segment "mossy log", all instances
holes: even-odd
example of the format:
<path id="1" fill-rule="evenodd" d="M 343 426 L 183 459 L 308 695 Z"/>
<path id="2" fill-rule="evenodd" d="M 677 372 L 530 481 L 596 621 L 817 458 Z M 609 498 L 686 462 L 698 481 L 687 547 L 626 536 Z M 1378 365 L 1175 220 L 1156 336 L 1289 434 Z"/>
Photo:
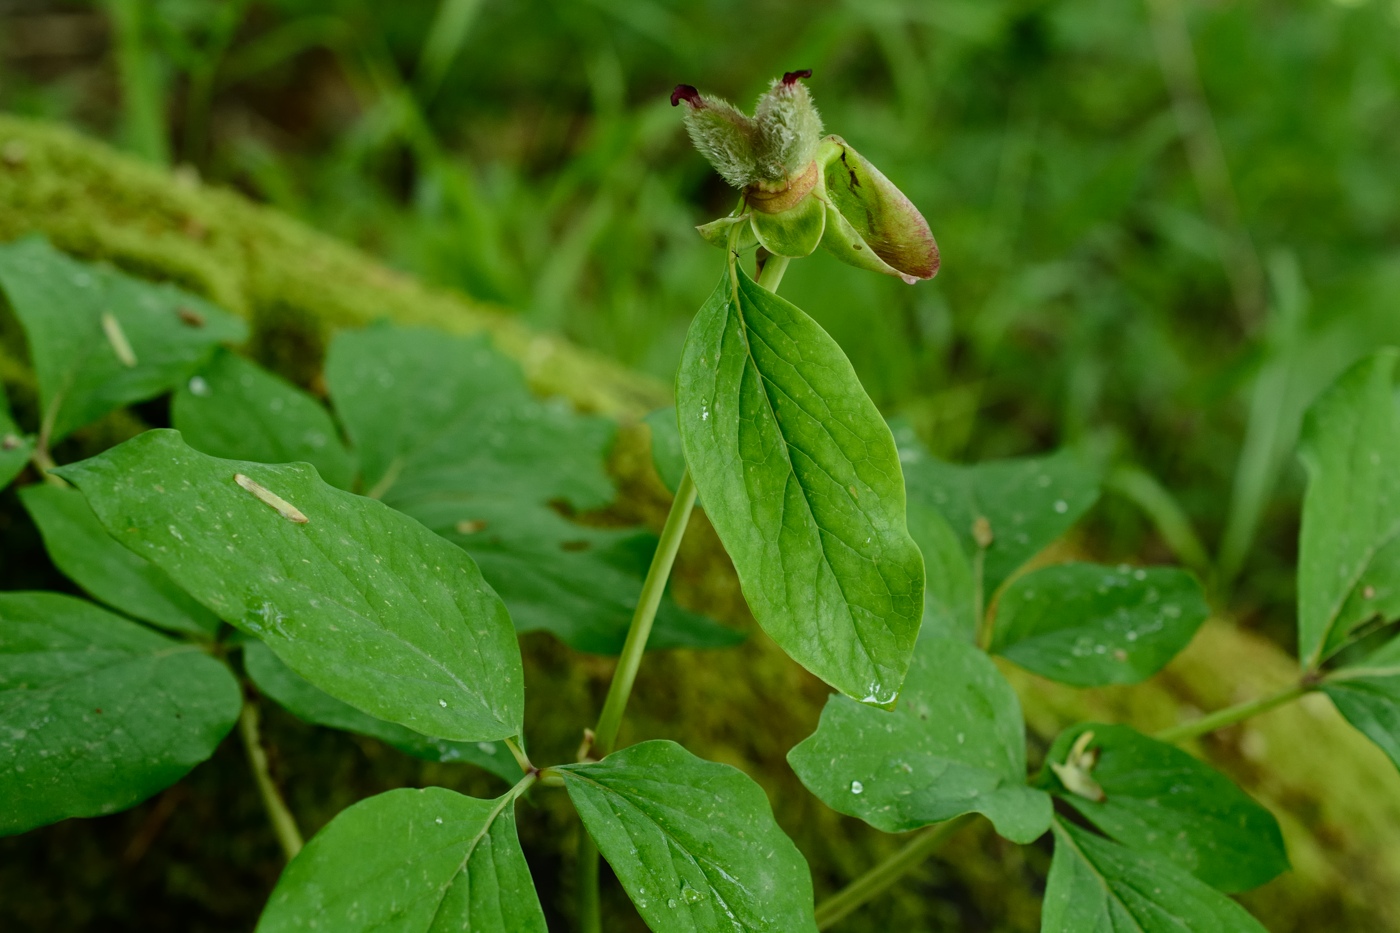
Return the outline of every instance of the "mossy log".
<path id="1" fill-rule="evenodd" d="M 615 514 L 659 527 L 669 500 L 651 467 L 641 414 L 668 401 L 666 387 L 552 337 L 531 333 L 507 314 L 393 272 L 362 253 L 229 192 L 142 164 L 65 129 L 0 115 L 0 242 L 39 232 L 66 251 L 190 287 L 251 321 L 255 333 L 248 352 L 304 384 L 314 386 L 328 334 L 383 318 L 459 331 L 489 331 L 502 349 L 520 361 L 535 388 L 616 418 L 622 426 L 612 464 L 621 492 Z M 24 895 L 32 904 L 14 917 L 39 929 L 87 929 L 83 917 L 104 916 L 103 929 L 116 929 L 124 916 L 142 929 L 247 929 L 279 868 L 275 846 L 262 827 L 236 751 L 224 750 L 177 789 L 125 815 L 67 823 L 5 842 L 0 850 L 0 902 Z M 1195 748 L 1273 810 L 1283 825 L 1294 870 L 1242 898 L 1273 932 L 1400 931 L 1400 775 L 1318 695 L 1202 740 Z M 708 525 L 699 519 L 687 537 L 678 567 L 677 599 L 753 632 L 744 647 L 720 653 L 660 652 L 647 656 L 622 739 L 671 737 L 704 756 L 740 767 L 765 786 L 780 822 L 811 861 L 819 896 L 837 888 L 903 844 L 827 809 L 800 786 L 785 762 L 785 751 L 812 731 L 828 692 L 753 628 L 728 562 Z M 1032 746 L 1043 749 L 1059 728 L 1084 719 L 1128 722 L 1151 731 L 1275 689 L 1296 677 L 1296 664 L 1275 645 L 1214 618 L 1168 670 L 1141 686 L 1078 692 L 1006 667 L 1024 702 Z M 982 825 L 965 833 L 877 903 L 851 916 L 840 930 L 1035 930 L 1049 845 L 1019 848 L 1000 842 Z M 372 742 L 324 733 L 272 715 L 268 731 L 293 808 L 311 831 L 359 796 L 399 784 L 431 781 L 470 790 L 488 780 L 453 767 L 410 762 Z M 537 762 L 570 759 L 601 701 L 612 661 L 571 653 L 543 635 L 526 637 L 530 738 Z M 522 815 L 522 831 L 548 912 L 563 930 L 570 912 L 573 825 L 562 794 L 541 789 Z M 23 384 L 24 365 L 10 354 L 5 379 Z M 628 916 L 621 893 L 607 896 L 615 917 Z M 86 909 L 61 906 L 87 897 Z"/>

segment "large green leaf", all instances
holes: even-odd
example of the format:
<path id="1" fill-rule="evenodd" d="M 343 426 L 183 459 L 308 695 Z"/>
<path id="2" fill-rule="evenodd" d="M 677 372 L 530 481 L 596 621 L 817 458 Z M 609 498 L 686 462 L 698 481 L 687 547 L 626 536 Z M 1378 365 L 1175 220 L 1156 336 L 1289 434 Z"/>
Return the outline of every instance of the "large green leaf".
<path id="1" fill-rule="evenodd" d="M 928 505 L 942 514 L 957 536 L 970 564 L 982 548 L 977 527 L 986 546 L 982 561 L 983 600 L 986 606 L 1002 584 L 1031 558 L 1070 529 L 1098 498 L 1100 476 L 1072 451 L 1066 449 L 1048 456 L 986 462 L 967 466 L 947 463 L 930 456 L 906 424 L 894 425 L 911 503 Z"/>
<path id="2" fill-rule="evenodd" d="M 50 443 L 120 407 L 161 394 L 186 377 L 215 344 L 246 339 L 245 323 L 198 297 L 167 284 L 153 284 L 121 274 L 110 267 L 84 264 L 63 255 L 41 239 L 28 238 L 0 247 L 0 285 L 26 332 Z"/>
<path id="3" fill-rule="evenodd" d="M 1042 933 L 1219 933 L 1267 933 L 1241 906 L 1163 858 L 1141 854 L 1058 819 L 1054 821 L 1055 851 L 1047 883 L 1042 916 Z"/>
<path id="4" fill-rule="evenodd" d="M 815 931 L 811 874 L 799 851 L 777 825 L 762 789 L 733 767 L 701 760 L 671 741 L 648 741 L 613 753 L 600 762 L 559 767 L 570 796 L 588 830 L 650 928 L 657 933 L 740 933 L 744 931 Z"/>
<path id="5" fill-rule="evenodd" d="M 1128 726 L 1091 724 L 1072 726 L 1056 739 L 1046 759 L 1062 768 L 1070 765 L 1081 736 L 1090 732 L 1093 737 L 1077 748 L 1080 758 L 1094 762 L 1089 772 L 1103 799 L 1092 799 L 1065 787 L 1049 766 L 1042 772 L 1042 781 L 1107 835 L 1135 851 L 1161 854 L 1211 886 L 1226 892 L 1245 891 L 1268 881 L 1290 867 L 1276 819 L 1226 777 L 1175 746 L 1146 737 Z"/>
<path id="6" fill-rule="evenodd" d="M 460 337 L 433 331 L 380 326 L 357 332 L 343 332 L 333 340 L 324 370 L 331 397 L 359 458 L 363 489 L 398 508 L 437 495 L 457 496 L 469 491 L 484 496 L 542 502 L 563 500 L 580 509 L 600 507 L 613 499 L 614 487 L 603 466 L 616 429 L 609 419 L 574 414 L 561 403 L 542 402 L 529 395 L 517 365 L 494 350 L 485 337 Z"/>
<path id="7" fill-rule="evenodd" d="M 293 670 L 328 693 L 364 711 L 427 734 L 460 741 L 489 741 L 520 733 L 524 690 L 520 654 L 506 609 L 465 553 L 388 506 L 327 486 L 307 463 L 275 466 L 213 458 L 188 448 L 175 430 L 148 431 L 95 458 L 58 471 L 82 490 L 99 518 L 119 541 L 163 569 L 175 582 L 229 622 L 262 639 Z"/>
<path id="8" fill-rule="evenodd" d="M 285 869 L 258 923 L 257 933 L 320 929 L 337 933 L 442 933 L 448 929 L 485 933 L 546 933 L 545 919 L 518 840 L 513 809 L 515 792 L 493 801 L 475 799 L 441 788 L 397 789 L 362 801 L 338 814 Z"/>
<path id="9" fill-rule="evenodd" d="M 1345 718 L 1378 746 L 1400 767 L 1400 637 L 1396 637 L 1356 665 L 1334 672 L 1323 681 L 1322 688 Z"/>
<path id="10" fill-rule="evenodd" d="M 52 593 L 0 593 L 0 834 L 13 834 L 70 817 L 105 815 L 130 807 L 173 783 L 210 756 L 237 719 L 242 702 L 238 684 L 226 667 L 193 645 L 182 644 L 76 598 Z"/>
<path id="11" fill-rule="evenodd" d="M 677 379 L 677 401 L 684 451 L 708 515 L 734 563 L 747 601 L 757 621 L 790 656 L 840 691 L 865 702 L 883 705 L 894 702 L 907 670 L 923 612 L 923 560 L 906 527 L 904 485 L 893 437 L 836 342 L 799 308 L 763 289 L 733 265 L 691 325 Z"/>
<path id="12" fill-rule="evenodd" d="M 1188 644 L 1210 612 L 1200 586 L 1188 572 L 1169 568 L 1111 568 L 1094 564 L 1074 563 L 1050 566 L 1017 578 L 1000 597 L 991 650 L 1044 677 L 1079 686 L 1140 682 L 1160 669 Z"/>
<path id="13" fill-rule="evenodd" d="M 220 619 L 175 584 L 165 572 L 111 538 L 80 492 L 43 484 L 24 487 L 19 493 L 22 502 L 38 528 L 54 565 L 92 597 L 118 610 L 171 631 L 207 636 L 217 631 Z"/>
<path id="14" fill-rule="evenodd" d="M 432 494 L 401 498 L 392 481 L 380 491 L 391 504 L 463 547 L 479 564 L 483 575 L 509 607 L 517 631 L 548 630 L 578 650 L 615 655 L 621 648 L 656 539 L 645 532 L 588 528 L 567 520 L 547 503 L 561 493 L 551 468 L 529 461 L 509 434 L 482 439 L 472 470 L 447 474 Z M 308 459 L 329 483 L 338 474 L 348 483 L 352 466 L 337 467 L 347 455 L 337 441 L 327 454 L 326 439 L 335 440 L 335 425 L 315 400 L 236 356 L 218 356 L 201 377 L 175 399 L 175 420 L 190 445 L 214 455 L 272 463 Z M 479 340 L 424 340 L 422 332 L 377 328 L 367 333 L 385 337 L 384 358 L 361 359 L 370 353 L 355 334 L 343 339 L 336 388 L 348 417 L 359 418 L 368 406 L 374 419 L 389 421 L 388 404 L 397 404 L 397 423 L 422 427 L 413 391 L 423 370 L 446 343 L 464 367 L 452 380 L 476 379 L 475 392 L 436 398 L 425 412 L 450 433 L 485 430 L 480 420 L 456 421 L 485 402 L 505 398 L 521 410 L 551 411 L 528 396 L 516 366 Z M 650 647 L 724 647 L 742 641 L 742 635 L 703 617 L 682 611 L 667 597 L 660 607 Z M 612 488 L 603 470 L 607 445 L 589 428 L 581 436 L 593 438 L 566 459 L 593 483 Z M 385 389 L 365 397 L 351 381 L 357 377 Z M 246 408 L 277 409 L 287 417 L 251 417 Z M 489 485 L 504 468 L 514 475 L 505 486 Z M 411 431 L 404 435 L 408 445 L 432 443 Z M 505 452 L 506 461 L 488 463 L 494 453 Z M 237 396 L 246 404 L 227 404 Z"/>
<path id="15" fill-rule="evenodd" d="M 1315 401 L 1305 416 L 1299 453 L 1309 477 L 1303 508 L 1298 570 L 1299 656 L 1306 667 L 1314 667 L 1343 644 L 1347 636 L 1373 613 L 1365 597 L 1356 601 L 1354 595 L 1379 558 L 1388 571 L 1400 568 L 1400 552 L 1395 549 L 1400 533 L 1400 408 L 1395 399 L 1394 372 L 1399 350 L 1385 349 L 1356 363 Z"/>
<path id="16" fill-rule="evenodd" d="M 1030 843 L 1048 829 L 1052 813 L 1049 795 L 1026 785 L 1025 732 L 1019 703 L 1013 690 L 986 655 L 964 641 L 926 635 L 921 638 L 896 709 L 887 713 L 836 695 L 829 699 L 816 732 L 789 752 L 788 761 L 807 788 L 838 812 L 860 818 L 885 832 L 903 832 L 970 812 L 984 813 L 1003 836 L 1017 843 Z"/>
<path id="17" fill-rule="evenodd" d="M 353 481 L 354 465 L 328 411 L 313 397 L 233 352 L 220 351 L 179 387 L 172 401 L 172 423 L 192 448 L 213 456 L 270 463 L 310 462 L 328 484 L 348 489 Z"/>
<path id="18" fill-rule="evenodd" d="M 634 529 L 600 529 L 569 522 L 549 507 L 525 502 L 465 496 L 459 499 L 439 497 L 404 507 L 406 512 L 470 553 L 484 575 L 509 606 L 517 631 L 547 630 L 577 650 L 603 654 L 620 653 L 657 540 L 654 535 Z M 725 648 L 743 642 L 743 634 L 707 618 L 685 611 L 664 595 L 647 648 Z"/>
<path id="19" fill-rule="evenodd" d="M 12 417 L 4 390 L 0 387 L 0 488 L 7 486 L 24 467 L 32 454 L 34 446 L 33 438 L 22 433 Z"/>
<path id="20" fill-rule="evenodd" d="M 399 725 L 374 718 L 325 693 L 296 674 L 262 643 L 249 639 L 243 648 L 245 670 L 258 689 L 294 715 L 306 722 L 372 737 L 416 757 L 439 762 L 466 762 L 482 768 L 512 783 L 521 777 L 520 767 L 503 742 L 455 742 L 425 736 Z"/>

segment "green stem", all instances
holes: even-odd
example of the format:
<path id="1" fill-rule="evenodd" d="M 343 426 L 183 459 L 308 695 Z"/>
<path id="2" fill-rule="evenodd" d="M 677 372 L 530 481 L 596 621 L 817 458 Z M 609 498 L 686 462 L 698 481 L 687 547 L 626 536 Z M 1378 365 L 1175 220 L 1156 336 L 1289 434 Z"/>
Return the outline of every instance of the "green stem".
<path id="1" fill-rule="evenodd" d="M 1298 683 L 1268 695 L 1232 706 L 1207 715 L 1199 719 L 1160 731 L 1154 736 L 1157 740 L 1170 743 L 1178 743 L 1198 737 L 1256 716 L 1297 699 L 1317 688 L 1313 683 Z"/>
<path id="2" fill-rule="evenodd" d="M 599 852 L 595 843 L 580 822 L 577 870 L 578 868 L 579 926 L 580 933 L 602 933 L 601 919 L 599 873 L 600 869 Z"/>
<path id="3" fill-rule="evenodd" d="M 504 740 L 507 747 L 524 773 L 528 775 L 533 773 L 537 773 L 538 769 L 533 766 L 528 757 L 518 743 L 512 738 L 508 738 Z"/>
<path id="4" fill-rule="evenodd" d="M 641 593 L 595 732 L 593 747 L 595 757 L 601 758 L 612 750 L 658 608 L 696 499 L 696 489 L 687 469 L 679 484 Z"/>
<path id="5" fill-rule="evenodd" d="M 293 816 L 272 779 L 266 753 L 261 743 L 259 725 L 260 715 L 258 705 L 250 699 L 244 705 L 239 721 L 239 730 L 259 792 L 273 829 L 288 861 L 292 860 L 303 847 L 304 841 Z"/>
<path id="6" fill-rule="evenodd" d="M 765 262 L 756 283 L 771 292 L 776 292 L 790 261 L 787 257 L 769 256 Z"/>
<path id="7" fill-rule="evenodd" d="M 817 906 L 815 913 L 818 930 L 826 930 L 886 890 L 917 866 L 921 864 L 949 838 L 974 819 L 975 814 L 965 814 L 958 817 L 929 827 L 915 834 L 911 841 L 889 858 L 852 882 L 843 889 Z"/>

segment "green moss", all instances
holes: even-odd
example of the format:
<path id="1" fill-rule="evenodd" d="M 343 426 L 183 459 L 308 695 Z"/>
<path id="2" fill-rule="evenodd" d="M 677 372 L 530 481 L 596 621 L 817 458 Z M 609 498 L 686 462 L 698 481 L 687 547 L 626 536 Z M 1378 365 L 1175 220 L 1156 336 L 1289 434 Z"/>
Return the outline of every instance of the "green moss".
<path id="1" fill-rule="evenodd" d="M 253 322 L 252 355 L 307 384 L 314 384 L 329 333 L 382 318 L 457 331 L 489 330 L 503 349 L 521 361 L 536 388 L 619 418 L 624 426 L 611 463 L 623 495 L 604 520 L 641 521 L 659 529 L 669 499 L 651 467 L 641 414 L 666 402 L 666 388 L 556 339 L 531 333 L 503 312 L 415 283 L 365 255 L 238 196 L 158 171 L 61 128 L 0 116 L 0 242 L 36 232 L 76 255 L 109 261 L 153 278 L 178 280 Z M 172 806 L 163 798 L 105 820 L 74 821 L 0 843 L 0 903 L 24 891 L 25 929 L 83 929 L 89 916 L 130 919 L 133 929 L 247 929 L 275 877 L 277 855 L 232 745 L 192 775 Z M 781 823 L 811 861 L 819 893 L 830 893 L 903 843 L 826 809 L 801 787 L 785 763 L 785 751 L 812 731 L 828 692 L 753 628 L 731 567 L 709 525 L 699 515 L 682 549 L 674 590 L 680 602 L 751 630 L 749 643 L 726 653 L 663 652 L 648 656 L 637 685 L 622 739 L 673 737 L 700 755 L 741 767 L 766 788 Z M 1285 708 L 1204 742 L 1198 749 L 1274 810 L 1283 822 L 1296 870 L 1245 898 L 1273 932 L 1400 930 L 1400 778 L 1387 761 L 1322 702 Z M 1294 676 L 1294 665 L 1277 647 L 1216 620 L 1165 673 L 1137 688 L 1077 692 L 1007 668 L 1024 701 L 1032 743 L 1042 749 L 1060 728 L 1086 717 L 1131 722 L 1149 730 L 1264 692 Z M 1048 847 L 1010 847 L 981 827 L 954 840 L 946 851 L 881 900 L 846 920 L 840 930 L 1035 930 Z M 312 830 L 354 799 L 397 785 L 437 782 L 475 793 L 490 792 L 489 780 L 467 770 L 413 762 L 372 742 L 315 730 L 273 713 L 267 731 L 294 809 Z M 531 755 L 540 763 L 571 759 L 604 694 L 612 661 L 571 653 L 545 636 L 526 637 Z M 574 823 L 562 793 L 540 788 L 522 812 L 522 831 L 552 922 L 570 911 Z M 129 416 L 111 420 L 85 440 L 99 447 L 139 428 Z M 171 903 L 169 926 L 152 926 L 150 902 Z M 24 381 L 24 366 L 6 357 L 0 371 L 8 381 Z M 619 891 L 610 889 L 614 917 L 628 915 Z M 619 921 L 609 929 L 642 929 Z"/>

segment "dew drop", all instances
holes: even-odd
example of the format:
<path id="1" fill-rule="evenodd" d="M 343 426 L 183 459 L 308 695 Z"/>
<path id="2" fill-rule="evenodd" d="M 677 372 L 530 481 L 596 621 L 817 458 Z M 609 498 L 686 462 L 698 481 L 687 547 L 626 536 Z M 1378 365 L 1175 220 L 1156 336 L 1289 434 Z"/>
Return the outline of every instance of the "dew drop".
<path id="1" fill-rule="evenodd" d="M 1055 501 L 1053 506 L 1055 513 L 1063 514 L 1067 512 L 1069 507 L 1067 502 L 1062 499 Z"/>
<path id="2" fill-rule="evenodd" d="M 202 376 L 193 376 L 188 383 L 188 388 L 191 393 L 198 397 L 208 397 L 212 391 L 207 381 Z"/>
<path id="3" fill-rule="evenodd" d="M 448 704 L 444 699 L 439 699 L 439 704 L 441 708 L 446 708 Z"/>
<path id="4" fill-rule="evenodd" d="M 857 795 L 863 793 L 864 789 L 863 783 L 857 780 L 851 782 L 850 789 L 851 793 Z"/>
<path id="5" fill-rule="evenodd" d="M 667 902 L 667 906 L 672 909 L 676 908 L 678 904 L 677 900 L 674 898 L 670 898 Z"/>

